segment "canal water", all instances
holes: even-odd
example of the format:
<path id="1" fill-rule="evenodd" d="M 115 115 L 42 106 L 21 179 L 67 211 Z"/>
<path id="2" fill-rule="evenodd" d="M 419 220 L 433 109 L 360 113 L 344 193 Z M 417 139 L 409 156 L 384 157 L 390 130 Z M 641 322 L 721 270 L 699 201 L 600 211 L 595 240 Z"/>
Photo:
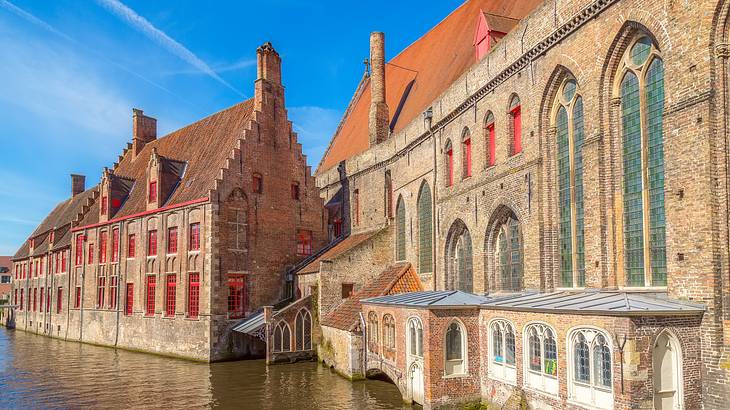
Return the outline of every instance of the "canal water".
<path id="1" fill-rule="evenodd" d="M 395 386 L 386 382 L 371 380 L 352 383 L 342 378 L 324 366 L 311 362 L 266 367 L 262 360 L 205 364 L 60 340 L 0 327 L 0 408 L 167 408 L 229 408 L 285 410 L 304 409 L 411 409 L 402 403 L 401 396 Z"/>

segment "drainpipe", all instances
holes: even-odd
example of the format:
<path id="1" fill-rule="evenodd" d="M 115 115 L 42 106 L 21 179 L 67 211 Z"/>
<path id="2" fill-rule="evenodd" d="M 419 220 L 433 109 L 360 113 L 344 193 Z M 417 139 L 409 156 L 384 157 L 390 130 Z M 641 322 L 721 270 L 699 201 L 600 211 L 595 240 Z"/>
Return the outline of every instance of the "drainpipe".
<path id="1" fill-rule="evenodd" d="M 119 228 L 118 251 L 117 249 L 118 254 L 116 268 L 117 272 L 116 273 L 117 284 L 116 289 L 116 307 L 115 305 L 116 313 L 115 340 L 114 346 L 116 347 L 118 343 L 120 324 L 120 300 L 121 284 L 126 283 L 126 279 L 123 283 L 121 280 L 121 270 L 122 256 L 127 253 L 123 253 L 123 245 L 126 241 L 121 239 L 126 236 L 126 231 L 124 231 L 125 224 L 123 220 L 120 224 Z M 112 248 L 112 253 L 115 251 Z M 125 262 L 126 264 L 126 258 L 124 258 Z"/>
<path id="2" fill-rule="evenodd" d="M 82 242 L 82 257 L 81 264 L 82 268 L 81 277 L 81 287 L 80 304 L 79 337 L 79 342 L 83 342 L 83 320 L 84 306 L 85 284 L 86 263 L 87 259 L 86 250 L 86 242 L 88 239 L 88 235 L 86 230 L 83 231 L 84 239 Z"/>
<path id="3" fill-rule="evenodd" d="M 66 296 L 66 315 L 67 321 L 65 331 L 65 335 L 64 340 L 68 340 L 68 335 L 70 323 L 70 311 L 71 293 L 72 295 L 71 286 L 72 266 L 71 262 L 71 258 L 76 256 L 71 252 L 72 248 L 71 244 L 68 249 L 69 254 L 67 259 L 66 274 L 67 293 Z M 71 241 L 72 245 L 77 242 L 72 234 Z"/>
<path id="4" fill-rule="evenodd" d="M 367 332 L 367 328 L 365 322 L 364 316 L 362 312 L 359 312 L 359 317 L 361 325 L 363 337 L 363 359 L 361 368 L 363 376 L 366 377 L 367 368 L 368 346 Z"/>

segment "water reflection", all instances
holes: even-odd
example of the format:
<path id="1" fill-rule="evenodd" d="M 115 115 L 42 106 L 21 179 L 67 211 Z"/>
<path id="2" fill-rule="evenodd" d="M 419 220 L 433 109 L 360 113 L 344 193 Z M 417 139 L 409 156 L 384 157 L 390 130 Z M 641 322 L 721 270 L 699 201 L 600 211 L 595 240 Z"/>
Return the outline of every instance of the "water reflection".
<path id="1" fill-rule="evenodd" d="M 230 362 L 210 365 L 58 340 L 32 334 L 0 328 L 0 408 L 205 408 L 210 407 L 260 409 L 402 409 L 411 408 L 402 404 L 400 395 L 396 387 L 385 382 L 373 381 L 350 383 L 317 363 L 304 363 L 266 367 L 263 361 Z"/>

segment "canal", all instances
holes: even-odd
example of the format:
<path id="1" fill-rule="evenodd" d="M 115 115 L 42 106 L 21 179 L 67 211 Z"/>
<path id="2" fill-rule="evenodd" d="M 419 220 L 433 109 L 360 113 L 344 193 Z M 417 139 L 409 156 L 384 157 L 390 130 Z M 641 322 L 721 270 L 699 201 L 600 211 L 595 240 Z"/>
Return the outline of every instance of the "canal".
<path id="1" fill-rule="evenodd" d="M 312 362 L 266 367 L 263 360 L 205 364 L 54 339 L 0 327 L 0 408 L 206 408 L 285 409 L 411 409 L 403 404 L 397 388 L 389 383 L 371 380 L 352 383 L 342 378 L 327 368 Z"/>

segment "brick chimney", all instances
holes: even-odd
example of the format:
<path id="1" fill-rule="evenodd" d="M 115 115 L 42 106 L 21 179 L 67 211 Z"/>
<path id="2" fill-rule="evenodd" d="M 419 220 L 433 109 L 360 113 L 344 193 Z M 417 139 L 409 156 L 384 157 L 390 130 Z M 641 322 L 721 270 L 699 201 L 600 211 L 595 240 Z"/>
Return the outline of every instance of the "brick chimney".
<path id="1" fill-rule="evenodd" d="M 72 197 L 74 197 L 79 194 L 85 191 L 85 175 L 71 174 L 72 184 Z"/>
<path id="2" fill-rule="evenodd" d="M 148 116 L 144 115 L 143 110 L 133 108 L 133 158 L 136 158 L 147 143 L 154 141 L 157 137 L 157 128 L 156 119 Z"/>
<path id="3" fill-rule="evenodd" d="M 373 146 L 386 140 L 389 134 L 389 128 L 388 123 L 389 117 L 388 108 L 385 98 L 386 94 L 385 79 L 384 33 L 380 32 L 372 32 L 370 38 L 370 60 L 371 74 L 370 78 L 371 92 L 371 102 L 369 114 L 369 136 L 370 146 Z"/>

